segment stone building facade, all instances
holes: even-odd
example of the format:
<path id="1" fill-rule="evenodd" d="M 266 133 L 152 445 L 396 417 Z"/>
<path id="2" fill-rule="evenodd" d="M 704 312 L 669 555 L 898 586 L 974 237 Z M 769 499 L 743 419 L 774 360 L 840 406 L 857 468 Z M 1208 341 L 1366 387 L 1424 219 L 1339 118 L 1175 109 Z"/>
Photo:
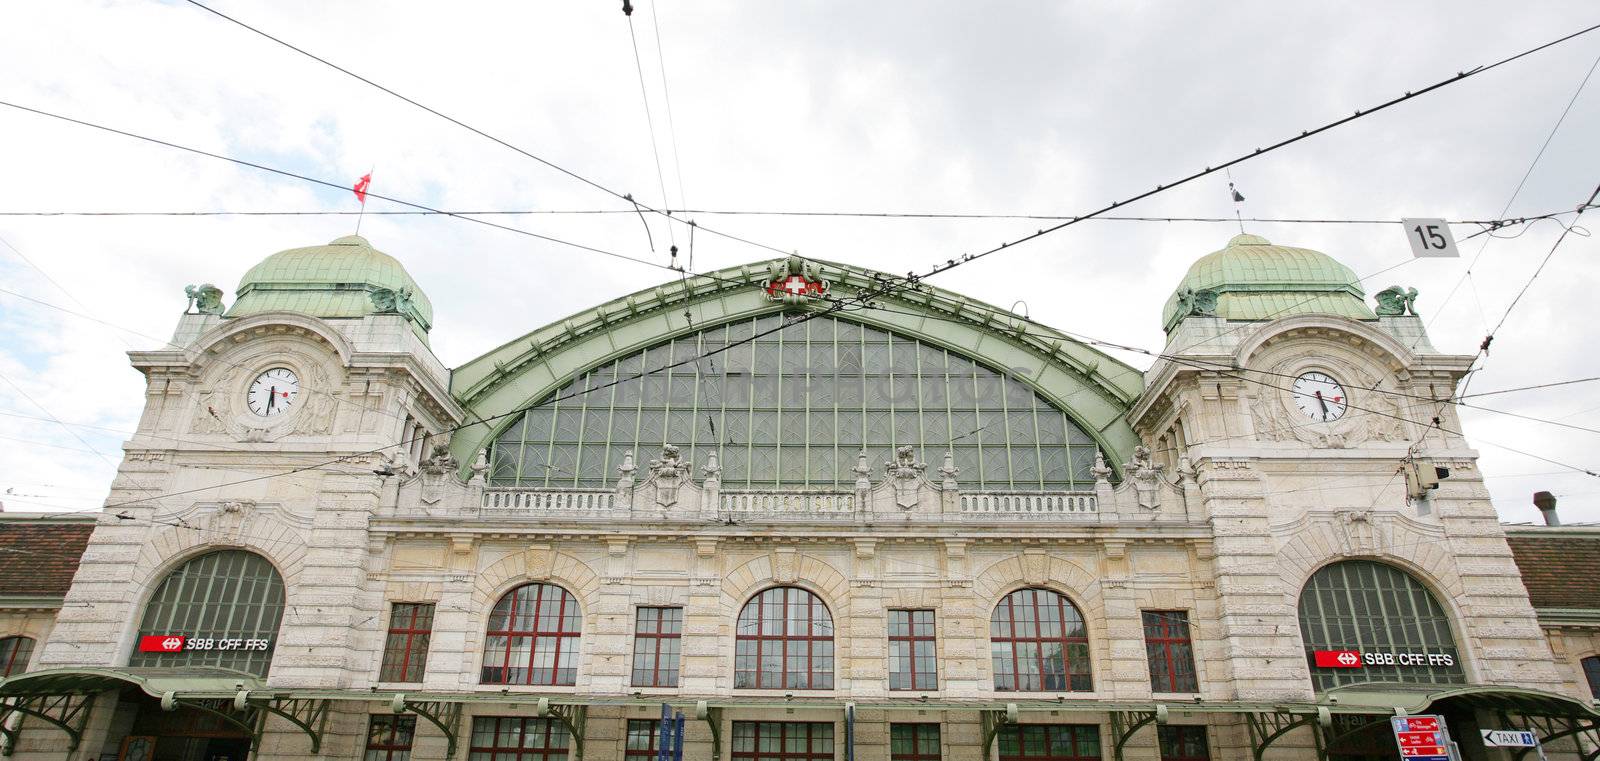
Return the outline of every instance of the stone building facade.
<path id="1" fill-rule="evenodd" d="M 130 354 L 148 382 L 145 411 L 60 611 L 27 672 L 0 680 L 9 752 L 18 759 L 656 759 L 662 707 L 683 715 L 683 759 L 807 759 L 1356 759 L 1397 757 L 1387 719 L 1398 711 L 1444 715 L 1466 759 L 1510 758 L 1477 742 L 1479 729 L 1537 726 L 1567 755 L 1593 752 L 1595 709 L 1570 669 L 1600 643 L 1568 632 L 1554 654 L 1448 399 L 1473 358 L 1436 351 L 1413 312 L 1415 294 L 1392 288 L 1370 309 L 1352 272 L 1325 255 L 1243 234 L 1193 266 L 1166 306 L 1167 350 L 1143 373 L 1058 330 L 926 284 L 853 303 L 885 282 L 878 272 L 796 258 L 722 270 L 630 295 L 533 331 L 459 368 L 447 369 L 427 347 L 433 307 L 399 263 L 355 236 L 273 255 L 249 272 L 226 310 L 216 287 L 199 287 L 169 346 Z"/>

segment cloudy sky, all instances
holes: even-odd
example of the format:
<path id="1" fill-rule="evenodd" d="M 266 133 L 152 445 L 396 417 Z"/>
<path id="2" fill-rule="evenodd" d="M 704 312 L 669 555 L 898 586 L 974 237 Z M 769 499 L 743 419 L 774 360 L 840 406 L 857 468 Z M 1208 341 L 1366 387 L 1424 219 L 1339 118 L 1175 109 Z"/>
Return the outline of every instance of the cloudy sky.
<path id="1" fill-rule="evenodd" d="M 907 212 L 1068 215 L 1081 213 L 1600 21 L 1593 2 L 1403 4 L 1374 3 L 1285 12 L 1283 3 L 758 3 L 637 0 L 633 22 L 665 177 L 659 181 L 628 24 L 619 3 L 215 3 L 224 12 L 607 187 L 659 206 L 705 210 Z M 0 363 L 0 499 L 10 511 L 94 509 L 104 498 L 119 450 L 142 405 L 142 383 L 124 353 L 169 338 L 190 283 L 214 282 L 231 294 L 245 269 L 279 249 L 325 242 L 354 230 L 351 216 L 25 216 L 23 212 L 355 211 L 350 194 L 0 107 Z M 374 192 L 442 209 L 555 211 L 623 209 L 617 199 L 184 2 L 9 2 L 0 18 L 0 99 L 343 184 L 375 168 Z M 1405 215 L 1474 220 L 1497 218 L 1600 54 L 1599 31 L 1234 168 L 1246 217 L 1396 220 Z M 668 278 L 665 271 L 447 217 L 367 216 L 361 232 L 408 267 L 437 307 L 432 346 L 451 367 L 554 319 Z M 1238 232 L 1231 223 L 1089 221 L 941 276 L 934 283 L 1005 307 L 1022 300 L 1034 319 L 1079 333 L 1154 350 L 1161 348 L 1160 307 L 1189 263 Z M 1408 262 L 1365 283 L 1371 293 L 1393 283 L 1414 287 L 1437 347 L 1470 355 L 1550 249 L 1573 214 L 1463 242 L 1463 260 L 1412 260 L 1399 225 L 1246 223 L 1253 234 L 1330 253 L 1363 275 Z M 1483 392 L 1600 375 L 1594 302 L 1600 240 L 1570 235 L 1500 331 L 1471 388 Z M 904 274 L 1039 228 L 1040 222 L 700 214 L 702 224 L 786 251 Z M 1536 520 L 1528 498 L 1538 488 L 1557 493 L 1567 521 L 1600 521 L 1600 480 L 1565 466 L 1600 471 L 1597 433 L 1471 410 L 1464 421 L 1505 521 Z M 1600 183 L 1600 82 L 1589 83 L 1509 207 L 1511 217 L 1574 209 Z M 653 254 L 637 214 L 493 216 L 500 223 L 664 264 L 668 226 L 652 219 Z M 1481 398 L 1487 407 L 1600 429 L 1600 382 Z M 1231 216 L 1225 177 L 1211 177 L 1127 207 L 1128 215 L 1197 217 Z M 771 251 L 699 233 L 693 266 L 700 271 L 770 257 Z M 373 199 L 370 212 L 405 208 Z M 1142 369 L 1148 357 L 1117 355 Z"/>

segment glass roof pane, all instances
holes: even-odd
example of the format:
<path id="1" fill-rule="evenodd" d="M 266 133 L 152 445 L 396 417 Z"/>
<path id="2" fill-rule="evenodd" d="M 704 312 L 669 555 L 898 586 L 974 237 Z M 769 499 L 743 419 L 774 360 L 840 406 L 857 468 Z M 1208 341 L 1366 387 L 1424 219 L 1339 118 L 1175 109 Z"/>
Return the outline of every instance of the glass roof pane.
<path id="1" fill-rule="evenodd" d="M 594 368 L 554 398 L 580 388 L 590 390 L 562 403 L 546 401 L 528 411 L 493 443 L 491 480 L 495 486 L 605 488 L 614 484 L 621 451 L 632 450 L 640 464 L 655 456 L 664 442 L 691 447 L 697 469 L 712 450 L 720 453 L 724 489 L 852 488 L 856 454 L 866 448 L 877 481 L 894 446 L 915 445 L 919 458 L 936 468 L 944 450 L 954 449 L 962 488 L 998 490 L 1080 489 L 1092 486 L 1093 439 L 1066 415 L 1020 381 L 948 349 L 832 317 L 817 317 L 708 358 L 640 379 L 628 380 L 629 375 L 693 357 L 724 340 L 735 341 L 781 326 L 780 316 L 772 315 L 711 327 Z"/>

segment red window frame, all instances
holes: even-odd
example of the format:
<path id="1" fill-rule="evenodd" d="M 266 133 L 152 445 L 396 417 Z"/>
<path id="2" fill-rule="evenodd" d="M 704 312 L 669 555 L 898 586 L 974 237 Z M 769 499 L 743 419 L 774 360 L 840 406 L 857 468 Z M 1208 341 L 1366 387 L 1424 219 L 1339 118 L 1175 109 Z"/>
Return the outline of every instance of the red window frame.
<path id="1" fill-rule="evenodd" d="M 383 660 L 380 668 L 379 681 L 388 682 L 414 683 L 423 681 L 435 609 L 434 603 L 397 603 L 392 604 Z M 411 664 L 414 650 L 421 652 L 422 660 L 413 671 Z M 393 647 L 396 636 L 404 643 L 398 648 Z"/>
<path id="2" fill-rule="evenodd" d="M 998 662 L 1005 658 L 996 645 L 1010 643 L 1010 684 L 1001 683 L 1006 675 L 998 668 L 993 669 L 994 688 L 998 691 L 1039 692 L 1092 691 L 1093 685 L 1086 623 L 1076 605 L 1064 595 L 1049 589 L 1025 588 L 1010 593 L 997 604 L 991 618 L 991 653 L 993 661 Z M 1025 686 L 1018 645 L 1034 644 L 1039 687 Z M 1063 682 L 1055 689 L 1047 681 L 1057 673 L 1049 670 L 1050 660 L 1045 651 L 1052 645 L 1059 646 L 1061 657 L 1060 676 Z M 1060 635 L 1044 635 L 1041 625 L 1041 612 L 1053 607 L 1057 613 Z M 1031 631 L 1019 631 L 1017 608 L 1026 605 L 1031 615 Z M 1082 648 L 1081 658 L 1073 658 L 1074 648 Z M 1083 632 L 1081 636 L 1069 635 L 1073 628 Z M 1030 619 L 1024 616 L 1024 628 Z"/>
<path id="3" fill-rule="evenodd" d="M 936 612 L 930 609 L 891 609 L 889 613 L 890 619 L 890 691 L 925 691 L 938 689 L 937 665 L 932 672 L 920 671 L 916 668 L 921 656 L 931 659 L 936 663 L 937 655 L 936 632 Z M 897 643 L 904 643 L 906 651 L 906 661 L 910 668 L 908 672 L 896 672 L 894 668 L 895 660 L 895 648 Z M 918 614 L 926 614 L 926 634 L 918 634 L 919 627 Z M 895 678 L 897 674 L 908 677 L 908 686 L 895 687 Z M 895 626 L 902 626 L 906 634 L 895 634 Z M 904 616 L 904 622 L 896 622 L 896 616 Z"/>
<path id="4" fill-rule="evenodd" d="M 829 722 L 753 722 L 735 721 L 734 726 L 734 737 L 732 757 L 735 761 L 746 759 L 750 761 L 835 761 L 833 724 Z M 770 738 L 776 733 L 778 741 L 776 751 L 760 751 L 763 738 Z M 740 750 L 741 730 L 747 728 L 751 731 L 751 750 Z M 789 750 L 790 739 L 803 740 L 804 750 Z M 818 740 L 828 740 L 826 750 L 817 748 Z M 803 738 L 790 731 L 804 729 Z"/>
<path id="5" fill-rule="evenodd" d="M 895 723 L 891 725 L 890 742 L 890 761 L 941 761 L 940 748 L 940 725 L 936 723 Z M 898 739 L 910 740 L 911 748 L 909 752 L 895 750 L 895 744 Z M 925 741 L 931 739 L 934 750 L 930 753 L 921 752 Z"/>
<path id="6" fill-rule="evenodd" d="M 575 597 L 563 587 L 541 583 L 532 583 L 520 586 L 506 593 L 496 604 L 490 615 L 491 627 L 504 608 L 505 628 L 487 630 L 481 682 L 485 684 L 511 684 L 549 686 L 572 686 L 576 680 L 576 666 L 567 666 L 568 676 L 564 677 L 561 658 L 563 639 L 580 639 L 581 630 L 567 630 L 568 610 L 581 621 L 581 613 Z M 553 629 L 543 627 L 539 613 L 548 593 L 558 594 L 559 601 Z M 526 616 L 533 626 L 527 629 L 518 629 L 519 602 L 524 597 L 523 590 L 535 588 L 532 603 L 533 614 Z M 540 654 L 539 642 L 547 638 L 553 639 L 552 662 L 546 670 L 534 666 Z M 528 640 L 528 659 L 525 665 L 511 663 L 513 651 L 519 640 Z M 505 637 L 505 648 L 491 652 L 488 647 L 488 638 Z M 514 682 L 511 677 L 513 669 L 524 668 L 524 679 Z M 535 675 L 542 670 L 548 671 L 548 679 L 536 680 Z M 497 665 L 489 660 L 497 654 L 501 657 Z M 492 672 L 498 670 L 498 679 Z"/>
<path id="7" fill-rule="evenodd" d="M 810 591 L 796 587 L 774 587 L 760 592 L 746 603 L 736 622 L 735 688 L 821 690 L 833 688 L 833 625 L 831 614 L 825 604 Z M 780 657 L 779 684 L 764 683 L 762 664 L 763 658 L 771 655 Z M 791 613 L 796 606 L 804 606 L 806 632 L 825 630 L 828 634 L 790 633 Z M 803 671 L 790 670 L 790 647 L 793 643 L 804 647 L 805 667 Z M 780 613 L 775 623 L 776 631 L 770 631 L 766 599 L 774 591 L 781 592 L 776 603 Z M 813 643 L 829 642 L 828 668 L 821 670 L 816 662 L 816 648 Z M 752 643 L 753 656 L 739 653 L 739 644 Z M 753 633 L 745 633 L 753 619 Z M 746 668 L 743 664 L 751 664 L 754 668 Z"/>
<path id="8" fill-rule="evenodd" d="M 632 670 L 632 687 L 677 687 L 680 674 L 682 615 L 682 607 L 639 607 L 636 612 L 634 655 Z M 640 675 L 646 671 L 639 666 L 640 657 L 646 654 L 653 655 L 647 679 L 641 680 Z M 663 668 L 663 646 L 670 642 L 678 646 L 669 646 L 666 655 L 671 660 L 670 668 Z M 651 617 L 647 619 L 647 611 L 652 611 Z"/>
<path id="9" fill-rule="evenodd" d="M 26 669 L 37 641 L 32 638 L 23 636 L 8 636 L 0 639 L 0 677 L 23 673 Z"/>
<path id="10" fill-rule="evenodd" d="M 658 744 L 660 732 L 660 720 L 649 720 L 629 719 L 627 723 L 626 732 L 625 759 L 642 759 L 646 761 L 656 761 L 658 757 Z M 647 744 L 643 749 L 635 746 L 635 738 L 647 738 Z"/>
<path id="11" fill-rule="evenodd" d="M 565 731 L 557 732 L 562 727 L 552 718 L 486 716 L 474 718 L 473 729 L 469 743 L 469 760 L 479 758 L 478 754 L 491 754 L 482 758 L 491 758 L 497 761 L 567 761 L 571 737 Z M 503 727 L 517 727 L 517 744 L 501 746 L 499 742 Z M 480 722 L 493 722 L 493 728 L 490 735 L 491 745 L 478 745 Z M 542 735 L 541 748 L 525 748 L 525 742 L 521 739 L 530 735 Z M 559 748 L 551 748 L 552 738 L 560 736 L 566 745 Z"/>
<path id="12" fill-rule="evenodd" d="M 1198 725 L 1163 725 L 1158 727 L 1158 739 L 1161 761 L 1210 761 L 1208 746 L 1206 727 Z"/>
<path id="13" fill-rule="evenodd" d="M 375 714 L 370 716 L 365 761 L 409 761 L 415 734 L 416 716 Z M 382 755 L 373 755 L 374 751 L 382 752 Z M 380 731 L 386 727 L 387 732 Z"/>
<path id="14" fill-rule="evenodd" d="M 1153 692 L 1190 693 L 1198 692 L 1198 683 L 1193 654 L 1193 645 L 1186 611 L 1162 610 L 1158 611 L 1142 611 L 1143 626 L 1151 677 L 1151 688 Z M 1186 649 L 1187 659 L 1177 651 L 1181 648 Z M 1187 673 L 1180 673 L 1180 666 L 1186 666 Z"/>
<path id="15" fill-rule="evenodd" d="M 1000 745 L 999 761 L 1102 761 L 1099 726 L 1093 725 L 1065 724 L 1014 724 L 1002 728 L 1003 738 L 996 744 Z M 1051 752 L 1062 740 L 1066 740 L 1068 751 L 1065 755 Z M 1030 739 L 1043 737 L 1043 743 L 1032 743 L 1039 747 L 1030 751 Z M 1011 752 L 1007 753 L 1005 739 L 1011 740 Z"/>

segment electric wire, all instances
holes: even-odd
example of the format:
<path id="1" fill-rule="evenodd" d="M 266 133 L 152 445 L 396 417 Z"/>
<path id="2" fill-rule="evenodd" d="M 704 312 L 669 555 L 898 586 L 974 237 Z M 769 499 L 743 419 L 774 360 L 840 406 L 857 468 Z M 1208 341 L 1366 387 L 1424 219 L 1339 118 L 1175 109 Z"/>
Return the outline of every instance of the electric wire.
<path id="1" fill-rule="evenodd" d="M 539 163 L 545 166 L 623 201 L 634 202 L 627 194 L 619 192 L 502 139 L 468 124 L 330 61 L 194 0 L 186 0 L 191 4 L 210 13 L 359 81 Z M 702 226 L 706 232 L 731 240 L 786 255 L 788 251 L 745 238 Z M 663 210 L 640 204 L 647 211 L 666 217 L 670 221 L 682 222 Z"/>
<path id="2" fill-rule="evenodd" d="M 663 99 L 667 116 L 669 134 L 676 180 L 679 192 L 679 203 L 685 206 L 689 203 L 684 189 L 683 168 L 680 156 L 669 84 L 664 59 L 664 53 L 659 24 L 659 2 L 651 2 L 650 7 L 651 20 L 655 39 L 658 64 L 663 92 Z"/>
<path id="3" fill-rule="evenodd" d="M 650 106 L 648 93 L 632 17 L 631 8 L 625 14 L 640 87 L 642 103 L 645 116 L 650 144 L 662 199 L 662 207 L 665 208 L 670 205 L 671 201 L 667 193 L 657 137 Z M 669 239 L 676 249 L 675 234 L 670 221 L 667 225 Z M 624 8 L 630 8 L 626 3 Z"/>
<path id="4" fill-rule="evenodd" d="M 1599 29 L 1599 23 L 1488 64 L 1458 72 L 1456 76 L 1442 80 L 1364 110 L 1358 108 L 1352 116 L 1344 117 L 1277 142 L 1190 174 L 1168 184 L 1162 184 L 1094 211 L 1000 244 L 975 254 L 962 254 L 959 259 L 949 259 L 944 263 L 935 265 L 922 274 L 910 273 L 904 280 L 913 283 L 1064 229 L 1078 223 L 1234 166 L 1392 107 L 1437 90 L 1492 70 Z"/>

